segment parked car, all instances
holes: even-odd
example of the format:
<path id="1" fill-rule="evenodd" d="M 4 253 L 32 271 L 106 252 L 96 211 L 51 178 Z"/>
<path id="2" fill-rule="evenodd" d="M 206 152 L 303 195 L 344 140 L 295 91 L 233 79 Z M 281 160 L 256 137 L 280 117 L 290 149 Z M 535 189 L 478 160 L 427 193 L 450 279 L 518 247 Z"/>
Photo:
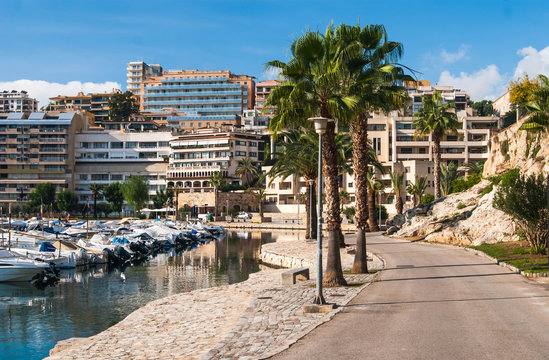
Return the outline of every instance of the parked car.
<path id="1" fill-rule="evenodd" d="M 246 212 L 241 212 L 234 218 L 241 219 L 251 219 L 252 217 L 252 215 Z"/>

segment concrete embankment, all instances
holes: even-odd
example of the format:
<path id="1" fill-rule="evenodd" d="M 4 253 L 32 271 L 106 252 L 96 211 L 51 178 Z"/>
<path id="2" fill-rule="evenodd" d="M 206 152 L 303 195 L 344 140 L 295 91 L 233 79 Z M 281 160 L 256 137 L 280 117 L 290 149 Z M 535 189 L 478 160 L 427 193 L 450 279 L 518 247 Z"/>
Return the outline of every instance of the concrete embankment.
<path id="1" fill-rule="evenodd" d="M 259 359 L 273 355 L 285 349 L 316 327 L 332 318 L 342 308 L 337 308 L 327 313 L 303 313 L 302 306 L 310 303 L 314 297 L 315 270 L 316 244 L 312 242 L 295 241 L 265 244 L 261 252 L 262 261 L 284 266 L 310 266 L 311 280 L 299 282 L 293 285 L 281 285 L 281 273 L 287 270 L 264 267 L 257 273 L 250 275 L 249 279 L 241 283 L 178 294 L 154 301 L 132 313 L 124 320 L 99 334 L 88 338 L 70 339 L 59 342 L 51 352 L 49 359 L 210 359 L 236 358 Z M 355 286 L 327 288 L 324 294 L 327 301 L 339 305 L 346 304 L 374 279 L 374 274 L 345 275 L 348 282 Z M 349 269 L 352 263 L 353 256 L 344 249 L 342 253 L 342 262 L 344 269 Z M 369 265 L 370 269 L 382 268 L 383 262 L 374 255 Z"/>

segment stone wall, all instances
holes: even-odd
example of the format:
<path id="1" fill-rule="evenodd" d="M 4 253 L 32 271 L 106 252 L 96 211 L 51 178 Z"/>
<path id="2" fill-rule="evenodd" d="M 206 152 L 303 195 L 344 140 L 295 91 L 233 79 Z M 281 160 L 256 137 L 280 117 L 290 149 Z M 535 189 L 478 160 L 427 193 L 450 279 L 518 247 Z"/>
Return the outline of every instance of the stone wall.
<path id="1" fill-rule="evenodd" d="M 217 214 L 226 213 L 228 203 L 229 209 L 236 206 L 240 208 L 241 211 L 251 211 L 255 212 L 259 211 L 258 201 L 253 193 L 242 191 L 237 192 L 218 192 L 217 197 Z M 215 196 L 215 192 L 203 192 L 179 193 L 178 200 L 178 207 L 181 208 L 188 204 L 189 207 L 196 206 L 200 207 L 200 213 L 212 211 L 216 201 Z"/>

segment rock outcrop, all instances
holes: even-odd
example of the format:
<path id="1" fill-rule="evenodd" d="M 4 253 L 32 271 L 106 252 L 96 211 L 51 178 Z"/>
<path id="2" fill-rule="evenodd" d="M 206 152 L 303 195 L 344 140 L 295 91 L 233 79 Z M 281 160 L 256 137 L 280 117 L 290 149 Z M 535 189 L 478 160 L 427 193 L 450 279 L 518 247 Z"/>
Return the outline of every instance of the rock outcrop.
<path id="1" fill-rule="evenodd" d="M 390 231 L 396 237 L 405 237 L 464 246 L 477 245 L 484 243 L 494 243 L 500 241 L 518 240 L 514 223 L 509 216 L 491 205 L 495 194 L 495 188 L 489 193 L 482 195 L 483 190 L 491 183 L 487 181 L 483 181 L 469 190 L 443 197 L 430 204 L 423 204 L 400 215 L 396 215 L 393 219 L 388 221 L 388 235 Z"/>

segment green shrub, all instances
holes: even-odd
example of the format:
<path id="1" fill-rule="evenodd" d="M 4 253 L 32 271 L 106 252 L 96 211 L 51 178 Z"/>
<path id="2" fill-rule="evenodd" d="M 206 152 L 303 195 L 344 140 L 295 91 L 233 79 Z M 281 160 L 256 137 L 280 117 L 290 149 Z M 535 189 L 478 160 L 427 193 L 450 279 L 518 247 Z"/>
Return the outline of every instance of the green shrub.
<path id="1" fill-rule="evenodd" d="M 380 208 L 381 210 L 381 218 L 382 220 L 386 220 L 388 217 L 388 213 L 386 207 L 383 205 L 379 206 L 381 205 L 376 204 L 376 219 L 379 219 L 380 213 Z"/>
<path id="2" fill-rule="evenodd" d="M 536 158 L 537 155 L 541 149 L 541 146 L 539 145 L 533 150 L 532 157 L 532 158 Z"/>
<path id="3" fill-rule="evenodd" d="M 547 216 L 548 212 L 546 196 L 546 185 L 543 175 L 525 177 L 520 175 L 513 178 L 513 173 L 508 172 L 504 177 L 493 202 L 494 206 L 513 217 L 518 227 L 530 245 L 530 251 L 534 254 L 543 254 L 546 250 L 547 224 Z"/>
<path id="4" fill-rule="evenodd" d="M 506 138 L 501 144 L 501 152 L 506 158 L 509 157 L 509 142 Z"/>
<path id="5" fill-rule="evenodd" d="M 527 148 L 525 154 L 525 158 L 528 158 L 530 153 L 530 150 L 532 145 L 532 141 L 531 139 L 528 143 Z"/>
<path id="6" fill-rule="evenodd" d="M 491 184 L 484 188 L 481 194 L 481 196 L 483 196 L 487 194 L 492 192 L 494 184 L 492 182 Z"/>
<path id="7" fill-rule="evenodd" d="M 435 196 L 432 194 L 428 194 L 430 193 L 426 194 L 421 198 L 421 203 L 423 204 L 427 204 L 433 202 L 435 200 Z"/>
<path id="8" fill-rule="evenodd" d="M 351 206 L 350 207 L 346 207 L 343 211 L 343 213 L 348 219 L 352 220 L 354 217 L 356 212 L 355 207 Z"/>
<path id="9" fill-rule="evenodd" d="M 461 210 L 462 209 L 467 207 L 466 205 L 460 202 L 457 206 L 457 209 Z"/>
<path id="10" fill-rule="evenodd" d="M 517 180 L 520 176 L 520 169 L 516 168 L 517 169 L 513 169 L 509 170 L 501 176 L 501 186 L 506 187 L 512 186 Z"/>
<path id="11" fill-rule="evenodd" d="M 469 189 L 480 182 L 482 178 L 482 174 L 472 174 L 468 176 L 466 177 L 468 178 L 461 177 L 453 181 L 453 185 L 452 185 L 454 193 L 461 192 Z"/>

